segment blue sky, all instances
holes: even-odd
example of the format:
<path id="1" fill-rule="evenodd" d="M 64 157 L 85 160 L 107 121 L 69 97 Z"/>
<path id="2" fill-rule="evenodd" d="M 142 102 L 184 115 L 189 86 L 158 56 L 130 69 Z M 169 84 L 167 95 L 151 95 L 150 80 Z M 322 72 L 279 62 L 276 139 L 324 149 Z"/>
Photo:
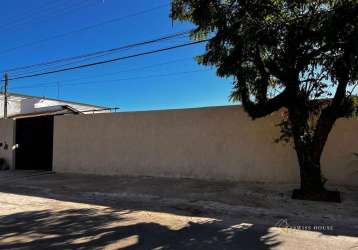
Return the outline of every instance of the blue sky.
<path id="1" fill-rule="evenodd" d="M 2 15 L 0 15 L 0 68 L 2 72 L 6 69 L 54 60 L 107 49 L 159 37 L 165 35 L 188 30 L 191 25 L 177 22 L 173 23 L 169 17 L 169 0 L 145 0 L 30 0 L 1 0 Z M 192 46 L 162 53 L 76 71 L 66 72 L 42 77 L 38 77 L 10 82 L 10 91 L 33 95 L 38 95 L 90 103 L 113 107 L 119 107 L 125 111 L 225 105 L 229 104 L 228 97 L 231 87 L 231 79 L 221 79 L 216 76 L 214 69 L 197 65 L 193 57 L 203 52 L 203 45 Z M 166 47 L 187 42 L 186 38 L 179 38 L 175 40 L 115 54 L 105 58 L 124 56 L 162 47 Z M 76 32 L 43 42 L 37 42 L 49 38 L 120 17 L 124 19 L 80 32 Z M 8 50 L 33 42 L 37 44 L 12 50 Z M 148 11 L 142 14 L 132 15 L 143 11 Z"/>

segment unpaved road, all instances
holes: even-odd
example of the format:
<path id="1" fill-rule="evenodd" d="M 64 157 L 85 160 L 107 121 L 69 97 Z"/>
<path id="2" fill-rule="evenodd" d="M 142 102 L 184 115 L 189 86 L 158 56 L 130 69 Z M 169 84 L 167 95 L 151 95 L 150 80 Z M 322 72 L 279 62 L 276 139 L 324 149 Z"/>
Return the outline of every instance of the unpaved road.
<path id="1" fill-rule="evenodd" d="M 175 180 L 148 178 L 113 178 L 89 176 L 28 173 L 0 173 L 0 249 L 335 249 L 358 249 L 358 230 L 355 211 L 351 206 L 356 204 L 355 190 L 345 192 L 346 201 L 341 204 L 327 204 L 293 201 L 269 187 L 271 196 L 269 200 L 263 196 L 258 201 L 256 196 L 263 192 L 259 186 L 236 186 L 240 192 L 233 187 L 237 184 L 209 183 L 190 180 Z M 282 226 L 303 226 L 305 230 L 275 227 L 278 222 Z M 231 200 L 234 193 L 238 199 Z M 286 204 L 282 206 L 276 202 Z M 297 210 L 302 213 L 296 215 Z"/>

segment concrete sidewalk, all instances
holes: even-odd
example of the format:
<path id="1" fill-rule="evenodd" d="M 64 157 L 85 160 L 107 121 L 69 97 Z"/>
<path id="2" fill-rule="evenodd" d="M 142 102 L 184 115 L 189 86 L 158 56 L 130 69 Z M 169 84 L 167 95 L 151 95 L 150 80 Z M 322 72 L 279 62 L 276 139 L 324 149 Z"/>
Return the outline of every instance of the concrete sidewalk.
<path id="1" fill-rule="evenodd" d="M 343 203 L 338 204 L 291 200 L 289 196 L 294 186 L 288 185 L 251 184 L 145 177 L 116 177 L 28 172 L 0 172 L 0 249 L 15 249 L 43 248 L 46 244 L 52 248 L 79 249 L 102 249 L 106 247 L 112 249 L 249 249 L 358 249 L 358 189 L 339 186 L 343 196 Z M 295 230 L 300 226 L 303 230 Z"/>

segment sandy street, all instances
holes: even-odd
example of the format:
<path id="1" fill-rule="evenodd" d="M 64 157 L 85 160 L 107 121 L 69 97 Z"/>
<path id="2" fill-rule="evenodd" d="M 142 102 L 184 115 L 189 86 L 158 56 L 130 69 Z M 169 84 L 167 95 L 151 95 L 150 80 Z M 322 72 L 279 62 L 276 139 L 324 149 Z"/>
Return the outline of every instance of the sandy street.
<path id="1" fill-rule="evenodd" d="M 104 177 L 56 174 L 42 174 L 31 172 L 8 173 L 0 173 L 0 249 L 333 249 L 358 249 L 358 231 L 356 213 L 357 206 L 344 210 L 345 206 L 357 205 L 356 190 L 345 189 L 346 200 L 341 204 L 321 204 L 313 202 L 291 201 L 283 191 L 283 195 L 269 187 L 271 197 L 259 199 L 260 185 L 244 187 L 234 183 L 209 185 L 206 181 L 183 180 L 170 180 L 159 178 L 127 178 L 111 177 L 104 181 Z M 178 194 L 179 188 L 186 194 Z M 171 183 L 172 187 L 163 188 Z"/>

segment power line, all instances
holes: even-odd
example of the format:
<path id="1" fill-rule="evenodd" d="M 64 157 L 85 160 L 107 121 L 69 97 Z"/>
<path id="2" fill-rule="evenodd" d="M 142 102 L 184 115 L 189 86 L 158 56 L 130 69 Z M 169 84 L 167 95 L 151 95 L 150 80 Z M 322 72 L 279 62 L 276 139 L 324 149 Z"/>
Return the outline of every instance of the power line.
<path id="1" fill-rule="evenodd" d="M 51 65 L 63 62 L 71 61 L 85 58 L 85 60 L 92 59 L 95 57 L 108 55 L 116 52 L 125 50 L 154 43 L 161 42 L 161 41 L 170 40 L 174 38 L 181 37 L 185 35 L 189 34 L 190 31 L 186 31 L 184 32 L 180 32 L 168 35 L 153 39 L 140 42 L 132 44 L 125 45 L 123 46 L 95 52 L 84 54 L 82 55 L 65 58 L 30 65 L 3 70 L 3 71 L 7 72 L 11 72 L 29 69 L 36 67 L 48 66 Z M 23 72 L 18 73 L 21 74 L 25 72 Z"/>
<path id="2" fill-rule="evenodd" d="M 189 31 L 184 31 L 186 32 L 181 32 L 169 35 L 163 36 L 158 38 L 132 44 L 125 45 L 120 47 L 94 52 L 81 55 L 72 57 L 57 59 L 58 60 L 49 61 L 42 63 L 35 64 L 9 69 L 4 70 L 4 72 L 10 72 L 22 70 L 27 69 L 31 69 L 31 68 L 44 66 L 51 65 L 63 62 L 72 61 L 78 59 L 93 59 L 93 56 L 102 56 L 112 54 L 115 52 L 122 51 L 124 50 L 138 47 L 167 40 L 185 35 L 189 33 Z M 22 74 L 22 71 L 21 73 L 18 74 Z"/>
<path id="3" fill-rule="evenodd" d="M 161 9 L 170 5 L 166 4 L 163 4 L 165 5 L 161 5 L 145 10 L 134 13 L 128 15 L 115 18 L 102 22 L 92 25 L 86 26 L 82 28 L 68 32 L 56 35 L 46 38 L 37 40 L 7 49 L 0 51 L 0 55 L 2 55 L 18 49 L 35 45 L 52 40 L 64 37 L 81 32 L 89 30 L 109 24 L 121 21 L 125 19 L 141 15 Z"/>
<path id="4" fill-rule="evenodd" d="M 133 80 L 145 79 L 154 78 L 158 78 L 172 76 L 183 75 L 202 72 L 207 72 L 211 70 L 209 69 L 202 69 L 200 70 L 186 71 L 171 73 L 164 74 L 150 75 L 138 77 L 125 78 L 109 79 L 104 80 L 100 81 L 96 80 L 97 81 L 88 81 L 76 83 L 61 84 L 60 87 L 67 86 L 75 86 L 93 84 L 100 84 L 108 82 L 115 82 Z M 34 85 L 23 87 L 17 87 L 9 88 L 13 90 L 20 89 L 28 89 L 50 87 L 57 87 L 57 85 L 54 81 L 53 83 L 47 85 L 43 85 L 39 86 L 40 85 Z"/>
<path id="5" fill-rule="evenodd" d="M 100 61 L 88 64 L 79 65 L 79 66 L 65 68 L 46 72 L 22 76 L 8 79 L 11 80 L 16 80 L 20 79 L 29 78 L 46 75 L 62 72 L 78 69 L 96 66 L 99 65 L 106 64 L 114 62 L 138 57 L 157 53 L 171 50 L 175 49 L 189 46 L 201 43 L 206 42 L 209 40 L 207 38 L 206 40 L 202 40 L 183 44 L 159 49 L 140 53 L 122 57 L 120 57 L 108 60 Z"/>
<path id="6" fill-rule="evenodd" d="M 14 77 L 23 76 L 29 74 L 41 73 L 41 72 L 54 70 L 59 68 L 72 65 L 72 66 L 77 65 L 84 62 L 93 60 L 99 58 L 103 58 L 103 57 L 111 55 L 117 52 L 122 52 L 130 50 L 132 48 L 127 48 L 119 51 L 111 52 L 110 52 L 95 56 L 89 57 L 82 59 L 81 59 L 67 63 L 62 64 L 53 66 L 44 66 L 44 68 L 42 68 L 34 70 L 26 70 L 11 76 Z M 179 44 L 177 41 L 176 44 Z M 160 41 L 163 42 L 165 41 Z"/>
<path id="7" fill-rule="evenodd" d="M 181 62 L 190 59 L 192 59 L 192 57 L 189 57 L 185 58 L 168 61 L 166 62 L 153 64 L 142 67 L 138 67 L 130 69 L 118 71 L 110 73 L 93 76 L 91 77 L 68 79 L 62 80 L 67 83 L 70 82 L 74 82 L 89 79 L 99 78 L 108 76 L 121 74 L 123 73 L 137 71 L 145 69 L 152 68 L 165 65 Z M 23 87 L 13 87 L 16 89 L 26 88 L 31 87 L 29 88 L 36 87 L 40 87 L 48 85 L 58 84 L 58 81 L 53 81 L 55 82 L 51 82 L 39 83 L 35 85 L 31 85 Z"/>
<path id="8" fill-rule="evenodd" d="M 90 56 L 86 58 L 82 59 L 78 59 L 68 63 L 60 64 L 59 64 L 55 66 L 51 66 L 51 64 L 47 65 L 39 66 L 38 65 L 39 69 L 27 69 L 22 70 L 14 75 L 11 76 L 15 77 L 22 76 L 24 75 L 37 73 L 41 72 L 55 69 L 61 67 L 69 66 L 70 65 L 74 65 L 79 63 L 97 58 L 103 57 L 114 53 L 116 52 L 107 52 L 109 53 L 105 53 L 98 55 L 94 56 Z M 124 49 L 120 51 L 125 51 L 130 49 Z"/>

